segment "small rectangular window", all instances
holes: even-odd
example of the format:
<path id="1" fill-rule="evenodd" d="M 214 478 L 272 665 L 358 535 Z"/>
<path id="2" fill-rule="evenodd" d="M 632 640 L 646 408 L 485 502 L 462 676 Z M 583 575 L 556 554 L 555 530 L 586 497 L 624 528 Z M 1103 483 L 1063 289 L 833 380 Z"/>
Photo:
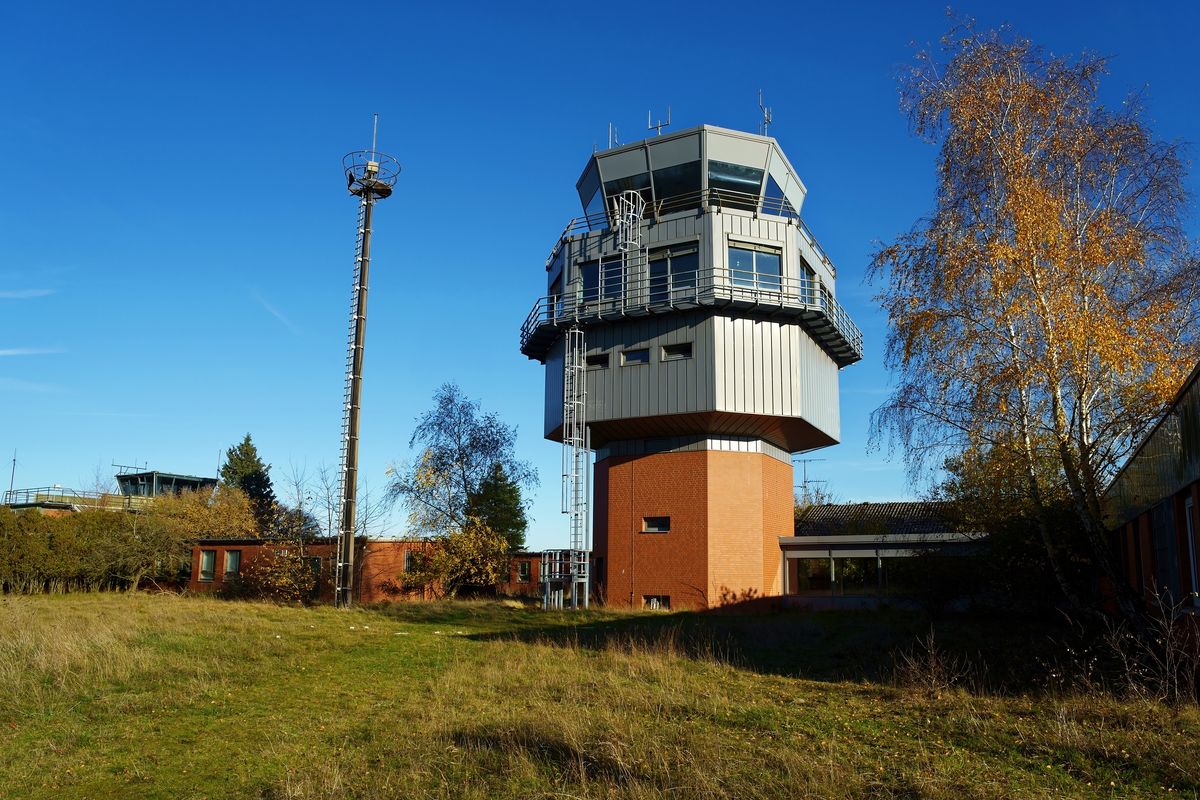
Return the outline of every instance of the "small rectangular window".
<path id="1" fill-rule="evenodd" d="M 200 581 L 213 581 L 215 574 L 216 550 L 202 550 L 200 556 Z"/>
<path id="2" fill-rule="evenodd" d="M 412 550 L 406 550 L 404 554 L 404 564 L 403 571 L 407 573 L 416 570 L 416 563 L 415 552 Z"/>
<path id="3" fill-rule="evenodd" d="M 643 517 L 643 523 L 642 532 L 647 533 L 665 533 L 670 531 L 670 524 L 671 520 L 669 516 L 656 516 L 652 517 Z"/>
<path id="4" fill-rule="evenodd" d="M 661 355 L 661 360 L 666 361 L 688 359 L 692 358 L 692 342 L 663 345 Z"/>
<path id="5" fill-rule="evenodd" d="M 650 610 L 670 610 L 670 595 L 643 595 L 643 607 Z"/>
<path id="6" fill-rule="evenodd" d="M 649 349 L 637 349 L 622 352 L 622 365 L 649 364 Z"/>
<path id="7" fill-rule="evenodd" d="M 241 556 L 242 554 L 240 550 L 227 550 L 225 553 L 225 565 L 224 574 L 227 579 L 238 575 L 240 571 Z"/>
<path id="8" fill-rule="evenodd" d="M 608 369 L 610 362 L 610 356 L 606 352 L 605 354 L 591 355 L 586 357 L 586 367 L 589 369 Z"/>
<path id="9" fill-rule="evenodd" d="M 529 583 L 531 579 L 531 562 L 527 560 L 518 562 L 518 582 L 523 583 Z"/>

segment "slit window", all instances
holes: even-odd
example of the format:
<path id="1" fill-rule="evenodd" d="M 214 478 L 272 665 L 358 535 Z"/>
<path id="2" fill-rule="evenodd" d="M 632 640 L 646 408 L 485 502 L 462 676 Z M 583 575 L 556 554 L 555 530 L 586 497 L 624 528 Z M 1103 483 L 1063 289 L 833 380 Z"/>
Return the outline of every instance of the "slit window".
<path id="1" fill-rule="evenodd" d="M 688 359 L 692 358 L 693 347 L 690 341 L 685 343 L 681 343 L 666 345 L 662 346 L 661 361 L 671 361 Z"/>
<path id="2" fill-rule="evenodd" d="M 643 517 L 642 532 L 647 533 L 666 533 L 670 531 L 671 525 L 671 518 L 668 516 L 655 516 L 651 517 Z"/>
<path id="3" fill-rule="evenodd" d="M 604 354 L 590 355 L 586 357 L 586 365 L 587 369 L 608 369 L 610 365 L 610 358 L 609 354 L 605 353 Z"/>
<path id="4" fill-rule="evenodd" d="M 636 349 L 632 350 L 623 351 L 621 355 L 622 361 L 622 366 L 649 364 L 649 349 Z"/>

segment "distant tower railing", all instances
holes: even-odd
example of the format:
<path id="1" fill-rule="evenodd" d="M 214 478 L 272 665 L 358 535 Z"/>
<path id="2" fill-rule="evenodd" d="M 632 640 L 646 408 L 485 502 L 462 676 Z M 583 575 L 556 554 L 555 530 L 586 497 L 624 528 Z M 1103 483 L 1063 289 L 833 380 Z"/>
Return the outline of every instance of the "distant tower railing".
<path id="1" fill-rule="evenodd" d="M 373 207 L 376 200 L 389 197 L 400 172 L 400 166 L 396 159 L 375 150 L 373 140 L 371 149 L 352 152 L 342 160 L 349 192 L 359 198 L 355 265 L 350 315 L 341 437 L 339 485 L 338 541 L 334 573 L 335 585 L 335 605 L 348 608 L 352 601 L 354 577 L 354 555 L 360 409 Z"/>

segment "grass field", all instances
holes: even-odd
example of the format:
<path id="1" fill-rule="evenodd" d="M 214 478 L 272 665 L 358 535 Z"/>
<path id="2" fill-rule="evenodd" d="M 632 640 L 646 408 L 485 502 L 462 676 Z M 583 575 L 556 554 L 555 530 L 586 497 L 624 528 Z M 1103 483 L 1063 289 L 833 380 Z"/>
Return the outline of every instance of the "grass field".
<path id="1" fill-rule="evenodd" d="M 969 692 L 894 685 L 889 652 L 929 628 L 917 615 L 696 615 L 547 614 L 493 604 L 416 604 L 348 611 L 289 608 L 163 594 L 0 597 L 0 796 L 16 798 L 383 798 L 387 797 L 824 798 L 1196 797 L 1200 789 L 1200 712 L 1094 694 Z M 977 653 L 1012 632 L 999 622 L 938 630 L 950 647 Z"/>

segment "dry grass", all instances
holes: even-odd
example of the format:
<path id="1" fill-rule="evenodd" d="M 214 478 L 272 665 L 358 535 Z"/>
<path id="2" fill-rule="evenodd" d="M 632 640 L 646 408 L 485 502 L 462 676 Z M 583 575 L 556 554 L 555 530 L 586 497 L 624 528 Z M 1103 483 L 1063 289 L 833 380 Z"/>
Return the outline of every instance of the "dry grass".
<path id="1" fill-rule="evenodd" d="M 764 660 L 716 635 L 706 648 L 693 617 L 656 618 L 594 613 L 582 618 L 480 604 L 408 606 L 376 610 L 297 609 L 166 596 L 92 596 L 0 598 L 0 795 L 15 797 L 370 798 L 395 797 L 726 798 L 839 798 L 1196 797 L 1200 777 L 1195 751 L 1200 722 L 1196 710 L 1097 695 L 999 696 L 939 684 L 937 689 L 866 681 L 806 680 L 753 667 Z"/>

